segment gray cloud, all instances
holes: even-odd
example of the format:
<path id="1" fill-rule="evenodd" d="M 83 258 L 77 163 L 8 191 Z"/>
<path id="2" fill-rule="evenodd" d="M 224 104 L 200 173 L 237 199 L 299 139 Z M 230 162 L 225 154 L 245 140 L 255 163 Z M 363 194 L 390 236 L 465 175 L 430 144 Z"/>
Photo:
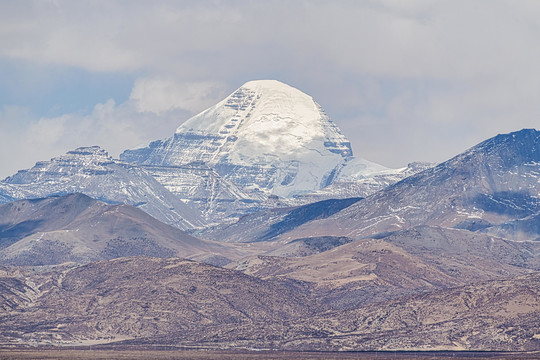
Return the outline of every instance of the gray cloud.
<path id="1" fill-rule="evenodd" d="M 100 119 L 96 109 L 86 114 L 68 114 L 53 121 L 38 115 L 16 134 L 31 139 L 31 126 L 49 121 L 61 127 L 63 136 L 72 138 L 69 145 L 84 139 L 100 140 L 106 147 L 117 147 L 151 140 L 158 122 L 163 136 L 191 115 L 202 110 L 246 81 L 259 78 L 277 78 L 314 96 L 351 140 L 356 154 L 388 166 L 401 166 L 413 160 L 442 161 L 496 133 L 540 126 L 540 110 L 537 99 L 540 89 L 540 3 L 533 1 L 500 1 L 490 0 L 466 1 L 245 1 L 47 1 L 3 2 L 0 6 L 0 54 L 4 59 L 79 68 L 94 72 L 132 74 L 134 81 L 131 101 L 110 106 L 108 123 Z M 55 141 L 51 140 L 43 148 L 66 150 L 66 140 Z M 4 115 L 2 122 L 14 121 L 12 115 Z M 158 96 L 164 88 L 171 89 L 166 96 Z M 49 153 L 40 150 L 33 158 Z M 162 121 L 153 113 L 161 113 Z"/>

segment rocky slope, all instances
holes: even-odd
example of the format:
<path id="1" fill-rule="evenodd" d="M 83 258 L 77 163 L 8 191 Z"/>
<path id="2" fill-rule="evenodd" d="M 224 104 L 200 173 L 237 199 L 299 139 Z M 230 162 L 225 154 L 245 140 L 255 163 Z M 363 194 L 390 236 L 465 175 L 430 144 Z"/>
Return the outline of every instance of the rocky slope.
<path id="1" fill-rule="evenodd" d="M 232 224 L 223 224 L 201 230 L 195 233 L 201 237 L 224 242 L 238 242 L 236 243 L 269 241 L 302 225 L 317 219 L 324 219 L 357 202 L 361 198 L 347 198 L 345 199 L 333 199 L 325 200 L 301 206 L 291 207 L 284 207 L 261 211 L 241 217 L 238 221 Z"/>
<path id="2" fill-rule="evenodd" d="M 535 217 L 540 212 L 540 184 L 538 180 L 540 172 L 540 131 L 532 129 L 525 129 L 518 132 L 497 136 L 485 141 L 448 161 L 409 177 L 357 203 L 326 219 L 309 223 L 284 236 L 301 237 L 312 235 L 366 236 L 380 232 L 399 230 L 425 224 L 488 232 L 492 229 L 506 229 L 506 236 L 513 239 L 533 239 L 539 236 L 534 225 L 512 227 L 513 222 L 525 222 Z"/>
<path id="3" fill-rule="evenodd" d="M 82 344 L 95 341 L 104 343 L 129 339 L 161 339 L 162 344 L 170 341 L 168 337 L 180 335 L 193 341 L 199 337 L 220 339 L 229 338 L 240 341 L 245 333 L 263 339 L 270 333 L 285 331 L 284 322 L 313 315 L 315 310 L 320 309 L 316 302 L 307 296 L 302 286 L 277 280 L 262 280 L 237 272 L 182 259 L 160 259 L 144 257 L 134 257 L 98 262 L 70 269 L 50 272 L 47 276 L 28 275 L 15 280 L 22 282 L 38 282 L 34 287 L 36 295 L 27 305 L 22 301 L 16 311 L 0 312 L 0 341 L 4 343 L 20 339 L 43 343 L 62 344 Z M 257 334 L 256 329 L 261 329 L 261 333 Z"/>
<path id="4" fill-rule="evenodd" d="M 540 272 L 524 276 L 510 279 L 497 280 L 421 295 L 384 304 L 376 304 L 348 311 L 329 313 L 313 318 L 309 323 L 297 325 L 297 330 L 290 330 L 290 336 L 293 340 L 286 343 L 287 348 L 298 348 L 354 350 L 360 348 L 367 350 L 429 350 L 442 349 L 465 350 L 498 350 L 515 351 L 538 350 L 540 346 L 540 325 L 538 321 L 540 314 Z M 310 331 L 315 331 L 325 335 L 306 340 L 293 338 Z"/>
<path id="5" fill-rule="evenodd" d="M 231 221 L 240 217 L 256 208 L 272 207 L 273 203 L 267 200 L 266 196 L 260 193 L 244 189 L 223 178 L 213 169 L 201 163 L 192 163 L 184 166 L 163 166 L 141 165 L 144 170 L 149 173 L 162 185 L 184 203 L 196 208 L 201 212 L 206 221 L 210 223 Z"/>
<path id="6" fill-rule="evenodd" d="M 81 194 L 71 194 L 66 196 L 29 200 L 23 200 L 0 205 L 0 263 L 14 265 L 50 265 L 68 262 L 85 263 L 97 260 L 139 255 L 162 257 L 180 257 L 203 259 L 210 261 L 220 259 L 222 263 L 227 257 L 236 258 L 240 256 L 235 250 L 225 245 L 197 239 L 176 228 L 160 222 L 139 209 L 126 205 L 110 205 Z"/>
<path id="7" fill-rule="evenodd" d="M 540 329 L 537 319 L 540 314 L 540 273 L 492 281 L 404 298 L 390 302 L 366 305 L 346 310 L 328 310 L 309 294 L 302 283 L 278 279 L 264 280 L 238 272 L 180 259 L 162 259 L 138 257 L 98 262 L 74 268 L 52 269 L 49 273 L 9 275 L 0 278 L 0 284 L 17 280 L 22 290 L 29 288 L 30 295 L 16 294 L 18 305 L 0 313 L 0 344 L 31 344 L 78 345 L 104 343 L 140 345 L 171 345 L 201 348 L 254 348 L 302 350 L 359 350 L 438 349 L 509 350 L 513 351 L 538 349 Z"/>
<path id="8" fill-rule="evenodd" d="M 197 209 L 185 204 L 167 190 L 146 171 L 140 167 L 113 159 L 101 148 L 96 146 L 79 148 L 49 161 L 38 162 L 33 168 L 20 171 L 0 182 L 0 192 L 5 194 L 12 199 L 24 199 L 41 198 L 53 195 L 62 195 L 78 192 L 109 203 L 121 203 L 136 206 L 159 220 L 183 229 L 189 229 L 202 226 L 206 223 L 201 214 Z"/>
<path id="9" fill-rule="evenodd" d="M 423 226 L 398 232 L 376 239 L 371 238 L 355 240 L 347 238 L 310 238 L 296 240 L 262 255 L 255 256 L 232 263 L 226 266 L 254 276 L 265 278 L 277 277 L 304 281 L 314 285 L 319 298 L 330 306 L 339 308 L 356 306 L 385 301 L 420 292 L 427 292 L 475 283 L 483 281 L 517 276 L 540 270 L 540 242 L 515 242 L 462 230 Z M 318 247 L 305 248 L 315 240 Z M 298 241 L 305 246 L 298 247 Z"/>

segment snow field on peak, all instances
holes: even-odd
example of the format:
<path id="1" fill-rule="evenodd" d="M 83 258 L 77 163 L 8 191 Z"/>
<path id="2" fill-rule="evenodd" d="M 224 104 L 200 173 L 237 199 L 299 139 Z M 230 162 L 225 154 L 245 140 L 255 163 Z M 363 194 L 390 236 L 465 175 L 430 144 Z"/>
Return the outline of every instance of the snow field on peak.
<path id="1" fill-rule="evenodd" d="M 324 141 L 329 140 L 336 142 L 348 142 L 344 137 L 327 118 L 311 97 L 287 85 L 274 81 L 253 81 L 244 85 L 220 103 L 185 122 L 176 130 L 176 134 L 187 133 L 217 134 L 228 137 L 216 152 L 222 152 L 226 150 L 230 155 L 227 159 L 236 164 L 242 164 L 246 162 L 265 162 L 274 158 L 278 161 L 293 160 L 314 149 L 324 151 Z M 329 127 L 333 130 L 328 132 L 324 130 Z M 227 139 L 231 144 L 226 144 Z"/>
<path id="2" fill-rule="evenodd" d="M 319 190 L 333 183 L 339 176 L 341 181 L 350 181 L 388 170 L 384 167 L 361 159 L 354 159 L 350 143 L 340 130 L 329 118 L 312 97 L 290 86 L 275 80 L 260 80 L 247 82 L 222 101 L 188 120 L 178 127 L 174 135 L 167 139 L 151 142 L 149 146 L 125 151 L 121 156 L 122 160 L 142 165 L 173 167 L 198 166 L 213 169 L 222 178 L 237 187 L 266 197 L 273 195 L 287 198 Z M 159 177 L 168 179 L 166 186 L 170 189 L 181 189 L 175 183 L 173 177 L 159 171 Z"/>

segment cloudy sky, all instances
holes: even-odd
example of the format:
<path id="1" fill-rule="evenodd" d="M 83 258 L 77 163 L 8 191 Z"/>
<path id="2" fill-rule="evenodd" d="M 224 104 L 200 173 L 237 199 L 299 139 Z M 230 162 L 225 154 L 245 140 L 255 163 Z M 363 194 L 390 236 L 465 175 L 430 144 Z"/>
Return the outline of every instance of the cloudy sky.
<path id="1" fill-rule="evenodd" d="M 124 149 L 171 135 L 179 124 L 223 98 L 247 81 L 258 79 L 277 79 L 308 93 L 322 106 L 350 140 L 356 155 L 392 167 L 399 167 L 416 160 L 442 161 L 491 136 L 524 128 L 540 128 L 540 1 L 459 0 L 439 1 L 433 0 L 267 1 L 154 1 L 2 0 L 0 8 L 0 178 L 83 145 L 101 145 L 115 157 Z"/>

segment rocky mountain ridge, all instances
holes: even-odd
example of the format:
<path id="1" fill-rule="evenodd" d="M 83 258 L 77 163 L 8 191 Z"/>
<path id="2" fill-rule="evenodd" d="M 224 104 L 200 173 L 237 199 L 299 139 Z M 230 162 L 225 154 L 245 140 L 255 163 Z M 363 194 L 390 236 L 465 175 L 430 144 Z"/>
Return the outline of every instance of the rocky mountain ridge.
<path id="1" fill-rule="evenodd" d="M 39 162 L 30 169 L 22 170 L 0 182 L 0 190 L 12 199 L 31 199 L 75 193 L 83 193 L 96 199 L 115 204 L 126 204 L 135 206 L 161 221 L 175 226 L 181 229 L 188 229 L 202 226 L 206 223 L 201 213 L 196 209 L 182 202 L 166 189 L 146 171 L 140 167 L 114 159 L 104 150 L 97 146 L 91 147 L 82 147 L 50 160 Z"/>
<path id="2" fill-rule="evenodd" d="M 436 166 L 413 175 L 374 194 L 326 219 L 311 222 L 285 236 L 304 237 L 308 235 L 357 236 L 368 236 L 381 232 L 395 231 L 421 225 L 433 225 L 466 229 L 496 234 L 499 229 L 505 229 L 509 239 L 527 239 L 532 240 L 540 236 L 534 224 L 522 227 L 513 227 L 509 224 L 532 221 L 540 210 L 540 183 L 538 179 L 540 172 L 540 131 L 532 129 L 525 129 L 517 132 L 497 136 L 487 140 L 457 156 Z M 525 235 L 521 229 L 530 232 Z"/>
<path id="3" fill-rule="evenodd" d="M 58 197 L 50 197 L 42 199 L 22 200 L 0 206 L 0 264 L 8 265 L 31 266 L 56 265 L 68 262 L 85 263 L 128 256 L 144 255 L 158 257 L 174 257 L 195 258 L 211 262 L 220 261 L 229 262 L 228 258 L 237 258 L 241 255 L 225 244 L 220 244 L 198 239 L 176 228 L 160 222 L 137 208 L 126 205 L 110 205 L 81 194 L 71 194 Z"/>

